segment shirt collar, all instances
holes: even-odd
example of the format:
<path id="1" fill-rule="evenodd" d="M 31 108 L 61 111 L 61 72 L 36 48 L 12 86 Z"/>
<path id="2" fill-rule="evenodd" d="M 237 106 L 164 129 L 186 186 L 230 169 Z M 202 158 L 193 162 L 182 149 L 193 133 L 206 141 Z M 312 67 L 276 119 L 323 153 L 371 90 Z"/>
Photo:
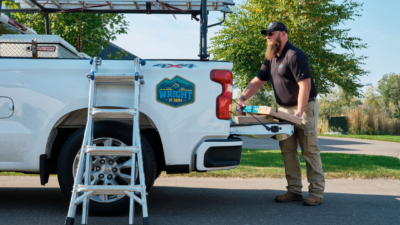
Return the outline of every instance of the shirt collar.
<path id="1" fill-rule="evenodd" d="M 276 57 L 277 59 L 281 59 L 286 53 L 290 46 L 290 44 L 288 40 L 284 47 L 279 57 L 277 55 Z"/>

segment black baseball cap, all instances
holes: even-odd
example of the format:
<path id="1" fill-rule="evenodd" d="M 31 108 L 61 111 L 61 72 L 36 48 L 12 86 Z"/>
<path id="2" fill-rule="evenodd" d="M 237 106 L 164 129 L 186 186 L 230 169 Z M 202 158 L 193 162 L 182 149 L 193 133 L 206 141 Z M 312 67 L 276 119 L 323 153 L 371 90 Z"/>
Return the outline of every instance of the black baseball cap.
<path id="1" fill-rule="evenodd" d="M 261 34 L 265 34 L 264 35 L 268 32 L 283 31 L 285 31 L 287 34 L 287 29 L 285 25 L 281 22 L 274 21 L 272 22 L 268 25 L 268 28 L 261 31 Z"/>

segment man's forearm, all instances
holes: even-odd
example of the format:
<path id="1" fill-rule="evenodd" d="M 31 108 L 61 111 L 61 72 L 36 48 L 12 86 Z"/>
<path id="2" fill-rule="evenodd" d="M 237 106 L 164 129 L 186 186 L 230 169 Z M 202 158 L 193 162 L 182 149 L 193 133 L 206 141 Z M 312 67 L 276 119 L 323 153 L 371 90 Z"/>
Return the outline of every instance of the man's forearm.
<path id="1" fill-rule="evenodd" d="M 244 91 L 243 92 L 239 99 L 240 100 L 245 101 L 252 97 L 252 96 L 258 92 L 258 91 L 265 83 L 264 81 L 260 81 L 258 78 L 254 78 L 248 85 Z"/>
<path id="2" fill-rule="evenodd" d="M 310 89 L 311 85 L 307 83 L 309 82 L 304 82 L 303 84 L 299 85 L 298 105 L 298 107 L 297 111 L 303 113 L 305 109 L 309 99 Z"/>

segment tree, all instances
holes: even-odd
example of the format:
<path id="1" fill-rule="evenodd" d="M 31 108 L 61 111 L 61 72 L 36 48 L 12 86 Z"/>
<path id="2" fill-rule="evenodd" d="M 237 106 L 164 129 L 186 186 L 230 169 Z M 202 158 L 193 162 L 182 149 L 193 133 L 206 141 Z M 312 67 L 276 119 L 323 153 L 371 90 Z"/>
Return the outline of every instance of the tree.
<path id="1" fill-rule="evenodd" d="M 396 117 L 400 118 L 400 74 L 397 75 L 393 73 L 388 74 L 384 75 L 382 79 L 378 81 L 378 90 L 382 98 L 383 103 L 386 109 L 387 108 L 388 108 L 390 103 L 393 104 L 396 110 L 395 117 Z"/>
<path id="2" fill-rule="evenodd" d="M 330 91 L 330 93 L 323 96 L 318 100 L 319 104 L 319 118 L 322 122 L 322 123 L 326 120 L 328 120 L 331 116 L 335 117 L 336 116 L 340 116 L 342 113 L 341 109 L 342 107 L 343 106 L 338 103 L 341 101 L 340 97 L 340 93 L 338 89 L 332 88 Z"/>
<path id="3" fill-rule="evenodd" d="M 329 121 L 330 117 L 347 116 L 351 116 L 350 109 L 359 108 L 357 107 L 363 103 L 359 99 L 355 98 L 348 99 L 345 94 L 342 88 L 332 88 L 328 94 L 320 96 L 322 97 L 318 100 L 319 104 L 319 124 L 323 127 L 327 125 L 326 121 Z"/>
<path id="4" fill-rule="evenodd" d="M 365 103 L 369 106 L 374 107 L 378 107 L 380 106 L 379 101 L 379 93 L 378 93 L 376 88 L 372 85 L 366 88 L 366 92 L 364 94 L 365 99 Z"/>
<path id="5" fill-rule="evenodd" d="M 103 48 L 108 47 L 108 43 L 116 39 L 116 35 L 122 34 L 126 34 L 128 29 L 128 24 L 123 14 L 89 13 L 54 13 L 49 14 L 50 22 L 50 33 L 58 35 L 64 39 L 78 50 L 78 38 L 80 22 L 81 20 L 81 51 L 91 56 L 95 56 L 101 52 Z M 45 34 L 45 22 L 44 15 L 40 13 L 14 13 L 10 15 L 16 20 L 33 29 L 39 34 Z M 13 3 L 10 1 L 4 4 L 10 9 L 19 8 L 19 4 Z M 117 53 L 117 57 L 123 56 Z"/>
<path id="6" fill-rule="evenodd" d="M 232 61 L 234 65 L 233 70 L 234 77 L 236 81 L 235 86 L 243 89 L 258 72 L 263 61 L 266 48 L 266 38 L 259 33 L 272 21 L 282 21 L 288 28 L 289 41 L 304 51 L 308 57 L 311 72 L 320 94 L 329 93 L 330 89 L 335 84 L 342 87 L 347 95 L 360 97 L 363 85 L 359 83 L 359 77 L 369 73 L 360 67 L 367 56 L 356 57 L 353 51 L 357 49 L 362 49 L 368 47 L 360 38 L 347 36 L 350 29 L 337 28 L 347 20 L 354 20 L 354 17 L 358 17 L 362 4 L 347 0 L 338 5 L 333 0 L 248 0 L 244 4 L 233 8 L 233 13 L 228 16 L 217 36 L 211 38 L 211 52 L 214 58 Z M 337 46 L 349 52 L 340 54 L 333 52 Z M 268 84 L 267 89 L 272 88 Z"/>

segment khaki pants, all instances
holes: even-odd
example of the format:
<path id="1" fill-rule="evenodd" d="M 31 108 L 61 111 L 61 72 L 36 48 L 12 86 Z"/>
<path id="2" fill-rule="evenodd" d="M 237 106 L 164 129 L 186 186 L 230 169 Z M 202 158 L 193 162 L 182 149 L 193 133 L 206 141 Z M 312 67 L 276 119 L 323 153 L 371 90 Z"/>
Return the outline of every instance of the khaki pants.
<path id="1" fill-rule="evenodd" d="M 299 156 L 297 149 L 299 144 L 300 144 L 302 155 L 306 162 L 307 175 L 307 179 L 310 184 L 309 187 L 309 193 L 315 196 L 322 198 L 324 193 L 325 183 L 325 177 L 322 168 L 322 164 L 320 156 L 320 151 L 318 146 L 317 129 L 319 110 L 318 101 L 317 100 L 308 103 L 302 117 L 302 124 L 298 126 L 295 126 L 294 133 L 291 137 L 279 143 L 284 162 L 286 178 L 288 183 L 287 190 L 290 192 L 298 194 L 302 194 L 302 180 Z M 291 107 L 279 107 L 279 110 L 294 115 L 297 111 L 297 106 Z"/>

